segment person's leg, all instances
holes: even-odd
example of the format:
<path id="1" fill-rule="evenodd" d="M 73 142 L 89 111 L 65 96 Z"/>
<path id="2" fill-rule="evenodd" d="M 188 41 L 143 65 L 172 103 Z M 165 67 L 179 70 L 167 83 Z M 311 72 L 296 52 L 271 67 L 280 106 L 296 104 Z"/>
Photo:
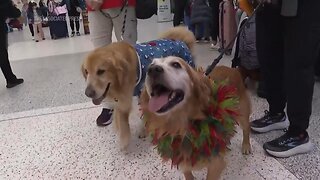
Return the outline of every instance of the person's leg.
<path id="1" fill-rule="evenodd" d="M 91 40 L 95 48 L 103 47 L 112 43 L 112 33 L 113 25 L 111 19 L 104 16 L 101 12 L 97 11 L 90 11 L 88 14 L 89 21 L 90 35 Z M 112 120 L 113 108 L 109 103 L 103 102 L 103 108 L 101 113 L 98 117 L 96 121 L 97 125 L 100 126 L 106 126 L 110 124 L 111 124 Z M 104 13 L 107 14 L 107 10 L 104 10 Z"/>
<path id="2" fill-rule="evenodd" d="M 74 24 L 75 22 L 74 21 L 75 17 L 70 14 L 69 17 L 70 26 L 71 30 L 71 36 L 72 38 L 75 34 L 75 30 L 73 29 L 75 29 Z"/>
<path id="3" fill-rule="evenodd" d="M 37 26 L 37 27 L 39 31 L 40 38 L 41 40 L 45 40 L 44 34 L 42 26 L 42 23 L 39 23 Z"/>
<path id="4" fill-rule="evenodd" d="M 320 81 L 320 51 L 318 57 L 318 59 L 317 57 L 315 68 L 315 72 L 316 80 L 319 81 Z"/>
<path id="5" fill-rule="evenodd" d="M 80 27 L 80 13 L 78 13 L 73 17 L 75 17 L 74 21 L 75 19 L 76 30 L 77 36 L 80 36 L 80 31 L 79 33 Z"/>
<path id="6" fill-rule="evenodd" d="M 320 13 L 318 9 L 320 6 L 320 1 L 316 0 L 311 0 L 309 1 L 299 1 L 298 15 L 295 17 L 284 17 L 284 62 L 285 64 L 284 75 L 287 99 L 287 111 L 290 122 L 289 130 L 282 136 L 264 144 L 264 149 L 270 154 L 277 157 L 287 157 L 311 151 L 312 147 L 307 130 L 312 110 L 312 102 L 314 83 L 314 67 L 315 61 L 319 54 L 320 46 L 320 20 L 319 22 Z"/>
<path id="7" fill-rule="evenodd" d="M 215 44 L 216 44 L 218 39 L 217 39 L 219 35 L 219 5 L 222 1 L 223 0 L 210 0 L 209 3 L 209 4 L 211 8 L 213 17 L 212 20 L 211 37 L 214 45 Z"/>
<path id="8" fill-rule="evenodd" d="M 35 36 L 34 31 L 33 24 L 29 24 L 29 29 L 34 40 L 34 34 Z"/>
<path id="9" fill-rule="evenodd" d="M 184 17 L 184 11 L 187 4 L 187 0 L 174 0 L 175 5 L 174 12 L 173 25 L 175 26 L 179 26 Z"/>
<path id="10" fill-rule="evenodd" d="M 39 31 L 38 26 L 37 24 L 33 24 L 33 27 L 35 31 L 35 38 L 36 42 L 39 42 L 40 40 L 40 35 Z"/>
<path id="11" fill-rule="evenodd" d="M 289 123 L 285 115 L 284 110 L 286 103 L 286 99 L 284 87 L 283 75 L 284 67 L 283 44 L 283 23 L 282 19 L 280 15 L 280 8 L 269 5 L 265 5 L 263 9 L 257 13 L 256 18 L 256 36 L 257 52 L 258 58 L 261 68 L 261 73 L 264 80 L 264 84 L 266 89 L 267 99 L 269 106 L 269 113 L 267 110 L 265 116 L 252 122 L 251 123 L 251 128 L 255 131 L 262 133 L 278 129 L 284 129 L 288 127 Z"/>
<path id="12" fill-rule="evenodd" d="M 3 73 L 7 83 L 7 88 L 11 88 L 20 84 L 23 83 L 23 79 L 17 79 L 13 72 L 12 71 L 11 66 L 9 60 L 7 46 L 7 35 L 5 34 L 1 35 L 0 36 L 0 66 L 2 73 Z"/>
<path id="13" fill-rule="evenodd" d="M 118 17 L 113 19 L 114 28 L 115 34 L 118 40 L 123 40 L 133 45 L 136 44 L 137 38 L 137 21 L 134 7 L 127 7 L 127 11 L 125 14 L 125 8 L 123 11 Z M 118 8 L 114 8 L 116 9 L 110 9 L 110 14 L 113 16 L 117 14 L 121 10 Z"/>
<path id="14" fill-rule="evenodd" d="M 112 42 L 112 35 L 113 25 L 111 19 L 104 16 L 101 12 L 97 11 L 90 11 L 88 14 L 89 21 L 90 35 L 91 40 L 95 48 L 106 46 Z M 105 9 L 104 11 L 107 15 L 107 11 Z"/>
<path id="15" fill-rule="evenodd" d="M 299 15 L 295 18 L 285 18 L 285 76 L 287 96 L 287 111 L 290 122 L 290 126 L 289 130 L 301 132 L 306 130 L 309 125 L 309 120 L 312 109 L 312 101 L 314 85 L 314 66 L 320 50 L 320 20 L 319 22 L 320 13 L 318 9 L 320 5 L 319 1 L 315 0 L 308 1 L 299 2 Z"/>

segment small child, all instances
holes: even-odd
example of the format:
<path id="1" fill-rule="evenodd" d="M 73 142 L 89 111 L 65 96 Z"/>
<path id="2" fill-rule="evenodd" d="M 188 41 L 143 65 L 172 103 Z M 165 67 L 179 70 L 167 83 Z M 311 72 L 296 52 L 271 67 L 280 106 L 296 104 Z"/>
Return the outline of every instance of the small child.
<path id="1" fill-rule="evenodd" d="M 27 15 L 29 20 L 33 25 L 33 29 L 35 30 L 36 42 L 38 42 L 42 39 L 43 40 L 45 40 L 44 33 L 42 27 L 43 16 L 41 10 L 37 5 L 35 2 L 29 2 L 28 11 Z"/>

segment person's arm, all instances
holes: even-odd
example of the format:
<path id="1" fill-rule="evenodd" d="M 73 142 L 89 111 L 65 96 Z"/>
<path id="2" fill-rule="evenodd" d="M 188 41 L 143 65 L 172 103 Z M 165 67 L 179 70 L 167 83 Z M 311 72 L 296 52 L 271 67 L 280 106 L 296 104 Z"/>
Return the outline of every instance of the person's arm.
<path id="1" fill-rule="evenodd" d="M 11 0 L 1 0 L 0 5 L 0 11 L 2 16 L 10 18 L 17 18 L 21 16 L 21 11 L 17 8 L 16 8 Z"/>

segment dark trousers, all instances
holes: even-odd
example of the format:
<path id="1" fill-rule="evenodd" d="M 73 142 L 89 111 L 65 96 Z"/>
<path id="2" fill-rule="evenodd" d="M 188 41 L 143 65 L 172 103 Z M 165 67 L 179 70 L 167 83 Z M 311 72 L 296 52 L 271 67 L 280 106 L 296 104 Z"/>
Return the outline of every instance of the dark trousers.
<path id="1" fill-rule="evenodd" d="M 174 12 L 173 25 L 175 26 L 179 26 L 181 22 L 182 20 L 183 22 L 184 16 L 184 12 L 188 1 L 186 0 L 174 0 Z"/>
<path id="2" fill-rule="evenodd" d="M 5 32 L 5 30 L 0 28 L 0 33 L 3 33 L 1 34 L 0 35 L 0 65 L 2 72 L 4 75 L 7 82 L 8 82 L 12 81 L 16 79 L 16 76 L 13 74 L 8 57 L 7 44 L 7 32 Z"/>
<path id="3" fill-rule="evenodd" d="M 211 8 L 213 17 L 212 21 L 211 36 L 213 41 L 217 41 L 217 39 L 219 35 L 219 4 L 223 1 L 221 0 L 209 0 L 209 4 Z"/>
<path id="4" fill-rule="evenodd" d="M 34 31 L 33 24 L 29 24 L 29 29 L 31 33 L 31 34 L 34 38 Z"/>
<path id="5" fill-rule="evenodd" d="M 269 104 L 269 109 L 271 113 L 276 113 L 283 112 L 287 104 L 287 112 L 290 123 L 289 130 L 302 132 L 307 129 L 309 125 L 309 120 L 312 110 L 312 102 L 314 83 L 314 67 L 316 58 L 319 54 L 320 42 L 320 13 L 319 9 L 320 5 L 320 0 L 309 0 L 305 1 L 301 0 L 299 2 L 298 16 L 294 17 L 284 17 L 280 15 L 280 8 L 272 5 L 265 5 L 263 9 L 257 13 L 256 20 L 257 46 L 258 58 L 260 62 L 262 75 L 264 77 L 266 85 L 267 100 Z"/>
<path id="6" fill-rule="evenodd" d="M 80 13 L 76 14 L 74 14 L 70 15 L 69 20 L 70 18 L 70 26 L 73 33 L 75 29 L 75 25 L 76 27 L 76 31 L 79 32 L 80 26 L 80 21 L 79 23 L 80 17 Z"/>
<path id="7" fill-rule="evenodd" d="M 320 55 L 319 55 L 316 62 L 315 71 L 315 75 L 319 77 L 320 77 Z"/>

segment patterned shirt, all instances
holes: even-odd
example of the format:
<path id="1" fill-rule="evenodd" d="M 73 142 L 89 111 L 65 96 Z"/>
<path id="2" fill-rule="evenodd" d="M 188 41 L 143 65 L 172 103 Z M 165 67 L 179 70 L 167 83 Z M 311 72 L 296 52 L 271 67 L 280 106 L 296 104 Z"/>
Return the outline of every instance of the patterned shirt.
<path id="1" fill-rule="evenodd" d="M 139 64 L 137 68 L 138 75 L 137 82 L 135 89 L 134 96 L 139 96 L 143 87 L 145 78 L 146 78 L 146 72 L 149 65 L 150 65 L 154 58 L 159 58 L 171 56 L 176 56 L 181 58 L 187 62 L 190 66 L 195 67 L 191 53 L 189 49 L 185 43 L 181 41 L 172 40 L 166 39 L 159 39 L 161 40 L 156 40 L 135 45 L 136 51 L 138 55 L 139 60 Z"/>

